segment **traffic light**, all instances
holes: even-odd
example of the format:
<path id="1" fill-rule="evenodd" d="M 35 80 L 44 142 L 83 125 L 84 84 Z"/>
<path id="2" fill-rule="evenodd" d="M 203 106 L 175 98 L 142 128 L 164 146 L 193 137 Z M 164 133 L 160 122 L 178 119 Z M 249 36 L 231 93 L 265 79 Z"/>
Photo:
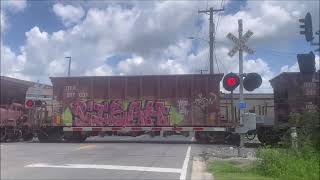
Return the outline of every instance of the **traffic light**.
<path id="1" fill-rule="evenodd" d="M 236 88 L 237 88 L 240 83 L 240 79 L 238 75 L 234 73 L 229 73 L 225 75 L 223 79 L 223 87 L 228 91 L 232 91 Z"/>
<path id="2" fill-rule="evenodd" d="M 312 25 L 312 21 L 311 14 L 308 12 L 305 17 L 304 19 L 299 19 L 299 22 L 303 24 L 301 26 L 300 24 L 300 29 L 301 27 L 303 31 L 300 31 L 300 34 L 304 34 L 307 42 L 309 42 L 313 40 L 314 39 L 313 34 Z"/>
<path id="3" fill-rule="evenodd" d="M 297 54 L 298 63 L 299 67 L 301 73 L 312 73 L 316 71 L 315 66 L 315 56 L 313 52 L 311 51 L 310 53 L 306 54 Z"/>
<path id="4" fill-rule="evenodd" d="M 243 81 L 243 85 L 244 89 L 248 91 L 252 91 L 257 88 L 261 86 L 262 82 L 262 79 L 260 75 L 256 73 L 250 73 L 246 74 L 246 76 Z"/>

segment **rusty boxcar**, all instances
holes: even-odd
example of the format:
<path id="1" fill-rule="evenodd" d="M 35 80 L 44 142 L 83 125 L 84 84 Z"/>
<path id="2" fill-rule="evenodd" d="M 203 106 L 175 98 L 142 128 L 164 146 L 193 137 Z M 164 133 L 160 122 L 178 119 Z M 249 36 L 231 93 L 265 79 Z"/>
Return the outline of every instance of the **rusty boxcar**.
<path id="1" fill-rule="evenodd" d="M 292 126 L 289 121 L 291 113 L 302 113 L 308 111 L 319 111 L 320 105 L 320 83 L 319 79 L 320 73 L 319 71 L 312 73 L 290 72 L 284 72 L 270 80 L 271 85 L 274 91 L 274 109 L 275 113 L 274 126 L 272 127 L 260 127 L 257 129 L 259 141 L 267 143 L 271 143 L 279 141 L 284 131 L 285 131 Z"/>
<path id="2" fill-rule="evenodd" d="M 120 131 L 138 132 L 171 133 L 196 131 L 196 138 L 201 139 L 206 139 L 209 132 L 229 132 L 236 126 L 235 122 L 220 118 L 220 84 L 223 74 L 216 74 L 212 75 L 155 75 L 133 76 L 116 76 L 74 77 L 51 77 L 53 88 L 53 97 L 56 102 L 54 107 L 46 107 L 52 108 L 53 116 L 48 128 L 42 130 L 46 135 L 44 136 L 40 134 L 40 141 L 47 141 L 50 139 L 56 139 L 63 134 L 64 139 L 68 141 L 83 141 L 87 136 L 99 134 L 101 132 L 110 133 Z"/>

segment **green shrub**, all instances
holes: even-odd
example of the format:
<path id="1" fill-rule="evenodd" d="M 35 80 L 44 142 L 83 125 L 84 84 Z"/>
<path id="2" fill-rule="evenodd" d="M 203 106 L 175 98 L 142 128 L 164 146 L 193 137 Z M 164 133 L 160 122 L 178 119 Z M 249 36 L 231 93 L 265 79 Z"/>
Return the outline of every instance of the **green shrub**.
<path id="1" fill-rule="evenodd" d="M 289 122 L 296 127 L 297 127 L 298 141 L 298 145 L 301 147 L 308 146 L 312 146 L 317 149 L 320 150 L 320 116 L 319 112 L 305 112 L 301 114 L 297 113 L 295 113 L 291 114 Z M 290 133 L 289 131 L 283 140 L 284 144 L 290 145 Z"/>
<path id="2" fill-rule="evenodd" d="M 319 155 L 320 155 L 319 151 L 318 151 L 313 148 L 308 146 L 300 149 L 299 151 L 290 149 L 275 149 L 263 148 L 258 150 L 257 155 L 259 159 L 256 163 L 256 168 L 258 173 L 262 175 L 276 178 L 285 179 L 296 179 L 319 180 L 319 173 L 320 169 L 319 165 L 320 161 Z"/>

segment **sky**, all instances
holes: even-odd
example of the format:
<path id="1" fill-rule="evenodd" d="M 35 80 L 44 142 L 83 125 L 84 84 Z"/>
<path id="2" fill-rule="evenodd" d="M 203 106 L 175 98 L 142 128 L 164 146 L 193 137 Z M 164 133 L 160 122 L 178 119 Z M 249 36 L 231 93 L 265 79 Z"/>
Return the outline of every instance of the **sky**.
<path id="1" fill-rule="evenodd" d="M 313 31 L 319 30 L 319 1 L 308 0 L 304 1 L 293 0 L 287 1 L 254 0 L 240 1 L 231 0 L 201 1 L 149 1 L 145 0 L 129 1 L 45 1 L 5 0 L 1 3 L 1 75 L 44 83 L 51 84 L 49 77 L 67 75 L 68 63 L 66 56 L 72 56 L 71 76 L 137 75 L 164 74 L 199 74 L 201 70 L 209 70 L 209 48 L 208 43 L 209 15 L 197 12 L 210 8 L 225 8 L 223 12 L 214 14 L 214 21 L 216 25 L 214 60 L 214 73 L 221 73 L 238 72 L 238 56 L 229 57 L 228 52 L 235 45 L 225 37 L 230 32 L 237 35 L 238 19 L 242 19 L 244 32 L 250 30 L 255 34 L 248 40 L 247 45 L 256 51 L 253 55 L 244 54 L 244 73 L 257 72 L 262 76 L 263 81 L 262 86 L 254 92 L 272 92 L 269 80 L 283 72 L 292 72 L 299 71 L 296 54 L 301 53 L 308 53 L 317 48 L 306 42 L 304 36 L 299 34 L 300 28 L 298 19 L 303 18 L 307 12 L 311 13 L 313 20 Z M 316 54 L 317 70 L 320 66 L 318 53 Z M 187 37 L 197 37 L 191 40 Z"/>

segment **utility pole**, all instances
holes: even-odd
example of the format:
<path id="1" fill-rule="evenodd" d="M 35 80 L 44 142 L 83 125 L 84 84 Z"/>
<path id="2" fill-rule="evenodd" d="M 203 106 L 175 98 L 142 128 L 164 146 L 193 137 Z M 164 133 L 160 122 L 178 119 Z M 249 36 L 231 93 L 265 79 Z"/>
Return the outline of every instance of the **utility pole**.
<path id="1" fill-rule="evenodd" d="M 210 74 L 214 74 L 213 57 L 213 49 L 215 38 L 214 36 L 215 32 L 215 25 L 213 21 L 213 13 L 215 12 L 224 11 L 224 7 L 223 9 L 213 9 L 212 7 L 208 10 L 199 10 L 198 13 L 203 13 L 208 14 L 208 12 L 210 17 L 209 20 L 209 38 L 210 54 L 209 60 L 210 64 Z"/>
<path id="2" fill-rule="evenodd" d="M 69 57 L 64 57 L 69 59 L 68 70 L 68 77 L 70 77 L 70 73 L 71 63 L 71 56 L 67 56 Z"/>

